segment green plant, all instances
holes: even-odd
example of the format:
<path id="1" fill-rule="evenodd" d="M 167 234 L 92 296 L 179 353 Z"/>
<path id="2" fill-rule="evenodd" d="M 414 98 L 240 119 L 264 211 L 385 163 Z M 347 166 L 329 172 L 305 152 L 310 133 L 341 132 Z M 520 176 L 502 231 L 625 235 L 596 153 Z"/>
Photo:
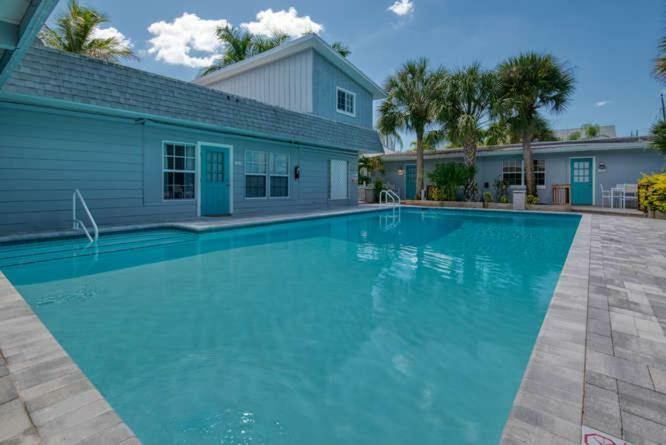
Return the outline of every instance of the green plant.
<path id="1" fill-rule="evenodd" d="M 375 180 L 374 185 L 375 197 L 377 201 L 379 200 L 379 196 L 380 192 L 384 189 L 384 186 L 383 181 L 379 180 Z"/>
<path id="2" fill-rule="evenodd" d="M 666 155 L 666 120 L 660 120 L 651 127 L 651 132 L 654 136 L 654 139 L 651 144 L 652 147 L 657 150 Z"/>
<path id="3" fill-rule="evenodd" d="M 497 72 L 499 84 L 499 99 L 496 104 L 496 112 L 507 124 L 514 134 L 520 134 L 522 145 L 527 193 L 536 195 L 536 183 L 533 164 L 531 143 L 537 130 L 537 124 L 544 119 L 540 115 L 540 110 L 545 109 L 551 112 L 560 112 L 564 110 L 574 90 L 574 82 L 573 71 L 557 61 L 551 54 L 525 53 L 515 57 L 511 57 L 499 66 Z"/>
<path id="4" fill-rule="evenodd" d="M 666 173 L 659 173 L 661 174 L 645 175 L 639 180 L 639 201 L 641 208 L 666 213 Z"/>
<path id="5" fill-rule="evenodd" d="M 581 137 L 581 132 L 579 131 L 575 131 L 569 134 L 567 139 L 570 141 L 575 141 L 580 139 Z"/>
<path id="6" fill-rule="evenodd" d="M 586 138 L 594 138 L 600 135 L 600 126 L 597 124 L 585 124 L 581 127 L 584 132 Z"/>
<path id="7" fill-rule="evenodd" d="M 496 202 L 508 202 L 508 196 L 507 198 L 508 192 L 509 184 L 503 180 L 504 179 L 500 176 L 493 181 L 494 194 Z M 503 197 L 506 201 L 501 201 Z"/>
<path id="8" fill-rule="evenodd" d="M 424 137 L 426 130 L 435 123 L 439 114 L 446 75 L 442 69 L 431 70 L 426 59 L 421 59 L 405 63 L 398 72 L 388 78 L 384 87 L 387 97 L 379 108 L 378 128 L 381 134 L 388 135 L 394 135 L 402 130 L 416 133 L 416 152 L 417 156 L 416 169 L 416 194 L 419 198 L 424 187 Z"/>
<path id="9" fill-rule="evenodd" d="M 657 57 L 654 61 L 654 69 L 653 67 L 655 77 L 661 81 L 666 83 L 666 36 L 661 38 L 658 47 L 659 52 Z"/>
<path id="10" fill-rule="evenodd" d="M 101 37 L 99 33 L 99 26 L 110 21 L 108 17 L 95 9 L 84 7 L 76 0 L 71 0 L 65 13 L 59 16 L 55 22 L 55 27 L 45 26 L 38 36 L 46 46 L 73 53 L 80 54 L 110 62 L 118 62 L 121 58 L 132 59 L 137 59 L 130 46 L 115 36 Z"/>
<path id="11" fill-rule="evenodd" d="M 451 162 L 451 163 L 438 164 L 435 168 L 429 175 L 431 182 L 442 192 L 443 200 L 454 201 L 457 199 L 457 189 L 466 184 L 470 177 L 474 177 L 475 173 L 475 167 L 470 167 L 460 163 Z"/>
<path id="12" fill-rule="evenodd" d="M 484 192 L 483 195 L 483 202 L 485 203 L 489 203 L 493 201 L 493 198 L 491 193 L 489 192 Z"/>
<path id="13" fill-rule="evenodd" d="M 383 174 L 385 171 L 384 165 L 381 157 L 377 156 L 372 157 L 366 156 L 362 156 L 358 162 L 358 183 L 361 184 L 366 183 L 370 183 L 374 174 L 379 173 Z"/>
<path id="14" fill-rule="evenodd" d="M 508 197 L 505 195 L 504 195 L 500 197 L 499 202 L 499 203 L 506 204 L 509 202 Z"/>
<path id="15" fill-rule="evenodd" d="M 527 204 L 530 205 L 536 205 L 539 203 L 539 199 L 538 196 L 534 195 L 528 195 L 527 198 Z"/>

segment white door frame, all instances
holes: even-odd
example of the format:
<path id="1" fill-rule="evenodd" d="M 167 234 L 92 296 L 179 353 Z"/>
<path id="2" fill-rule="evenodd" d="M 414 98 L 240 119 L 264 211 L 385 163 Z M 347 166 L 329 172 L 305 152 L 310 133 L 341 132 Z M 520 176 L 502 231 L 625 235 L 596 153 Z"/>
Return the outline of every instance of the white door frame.
<path id="1" fill-rule="evenodd" d="M 234 149 L 233 145 L 226 144 L 212 143 L 198 140 L 196 153 L 197 157 L 197 165 L 195 178 L 196 184 L 197 217 L 201 217 L 201 170 L 202 165 L 201 146 L 207 146 L 221 148 L 229 149 L 229 214 L 233 214 L 234 206 L 233 194 L 234 164 L 233 157 Z"/>
<path id="2" fill-rule="evenodd" d="M 571 177 L 571 159 L 592 159 L 592 185 L 593 187 L 592 206 L 596 206 L 596 187 L 597 183 L 596 178 L 596 173 L 597 167 L 596 160 L 596 156 L 577 156 L 568 158 L 567 173 L 569 183 L 571 188 L 570 192 L 571 194 L 570 199 L 572 202 L 573 188 L 573 183 Z"/>

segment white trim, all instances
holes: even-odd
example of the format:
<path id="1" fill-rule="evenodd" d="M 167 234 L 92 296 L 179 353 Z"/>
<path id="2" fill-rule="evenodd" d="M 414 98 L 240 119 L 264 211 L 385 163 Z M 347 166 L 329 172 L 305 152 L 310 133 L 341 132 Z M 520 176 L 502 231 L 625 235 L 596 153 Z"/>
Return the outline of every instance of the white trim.
<path id="1" fill-rule="evenodd" d="M 341 87 L 336 86 L 335 97 L 335 108 L 338 113 L 352 117 L 356 117 L 356 108 L 357 106 L 356 93 Z M 341 90 L 344 93 L 353 97 L 353 112 L 349 112 L 345 110 L 340 110 L 338 107 L 338 94 Z M 346 99 L 345 102 L 346 104 Z"/>
<path id="2" fill-rule="evenodd" d="M 597 169 L 596 156 L 579 156 L 575 157 L 568 157 L 567 175 L 568 179 L 571 189 L 571 195 L 570 199 L 572 202 L 573 192 L 573 183 L 571 179 L 571 159 L 592 159 L 592 202 L 591 206 L 596 206 L 596 171 Z"/>
<path id="3" fill-rule="evenodd" d="M 217 148 L 224 148 L 229 150 L 229 178 L 228 176 L 229 184 L 229 214 L 232 215 L 234 210 L 233 188 L 234 182 L 233 180 L 234 176 L 234 164 L 233 157 L 234 149 L 233 145 L 227 144 L 212 143 L 203 141 L 198 141 L 196 144 L 196 153 L 198 157 L 198 160 L 196 164 L 197 168 L 197 173 L 195 178 L 196 184 L 196 193 L 195 193 L 197 204 L 197 216 L 201 218 L 201 182 L 200 184 L 201 176 L 201 145 Z"/>
<path id="4" fill-rule="evenodd" d="M 252 69 L 269 64 L 308 49 L 313 49 L 372 94 L 373 100 L 384 99 L 386 95 L 385 91 L 349 61 L 332 48 L 316 34 L 309 34 L 304 36 L 284 43 L 270 50 L 236 63 L 198 79 L 194 80 L 193 83 L 205 86 L 209 86 L 214 83 L 240 74 Z"/>

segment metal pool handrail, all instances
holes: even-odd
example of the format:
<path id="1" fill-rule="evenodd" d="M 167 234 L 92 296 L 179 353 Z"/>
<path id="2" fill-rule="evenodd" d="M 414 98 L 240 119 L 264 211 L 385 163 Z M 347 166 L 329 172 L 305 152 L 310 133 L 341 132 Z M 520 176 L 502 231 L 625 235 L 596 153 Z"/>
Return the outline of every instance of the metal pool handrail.
<path id="1" fill-rule="evenodd" d="M 390 198 L 393 205 L 398 207 L 401 203 L 400 198 L 394 191 L 386 189 L 385 189 L 380 192 L 379 197 L 379 204 L 389 204 L 388 199 Z M 383 200 L 381 199 L 384 198 Z"/>
<path id="2" fill-rule="evenodd" d="M 72 196 L 72 212 L 73 230 L 82 230 L 85 234 L 91 243 L 95 243 L 98 241 L 99 233 L 98 227 L 82 195 L 79 189 L 75 189 Z M 94 236 L 91 236 L 90 232 L 83 222 L 83 221 L 77 218 L 77 199 L 79 200 L 92 226 Z"/>

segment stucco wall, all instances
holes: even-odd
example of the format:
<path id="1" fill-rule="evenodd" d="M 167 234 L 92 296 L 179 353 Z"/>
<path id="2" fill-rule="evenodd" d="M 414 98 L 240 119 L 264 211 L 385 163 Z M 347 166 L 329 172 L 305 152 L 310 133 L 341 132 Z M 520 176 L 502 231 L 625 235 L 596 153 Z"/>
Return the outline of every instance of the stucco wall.
<path id="1" fill-rule="evenodd" d="M 193 218 L 198 210 L 196 201 L 163 201 L 162 196 L 162 141 L 191 143 L 204 142 L 233 145 L 234 154 L 234 215 L 248 215 L 328 208 L 357 204 L 357 194 L 354 179 L 357 156 L 355 152 L 331 150 L 237 137 L 208 132 L 148 123 L 142 124 L 130 119 L 104 117 L 25 106 L 0 104 L 0 219 L 0 234 L 38 230 L 67 228 L 71 226 L 71 198 L 73 189 L 80 188 L 99 225 L 153 222 Z M 290 155 L 290 196 L 286 199 L 260 199 L 248 200 L 244 198 L 244 153 L 247 149 L 286 152 Z M 328 199 L 329 178 L 328 167 L 330 159 L 345 159 L 349 161 L 349 199 L 332 201 Z M 301 178 L 297 182 L 293 177 L 294 165 L 301 165 Z"/>
<path id="2" fill-rule="evenodd" d="M 348 76 L 324 58 L 315 52 L 313 60 L 313 113 L 337 121 L 369 128 L 373 128 L 372 115 L 373 100 L 371 94 Z M 356 94 L 356 116 L 351 116 L 337 112 L 337 86 Z"/>
<path id="3" fill-rule="evenodd" d="M 595 157 L 595 176 L 594 191 L 595 205 L 601 205 L 600 183 L 605 188 L 609 188 L 617 184 L 630 183 L 636 183 L 643 173 L 653 173 L 661 171 L 666 161 L 663 155 L 651 149 L 590 151 L 571 153 L 540 153 L 535 150 L 534 159 L 545 159 L 545 186 L 538 189 L 540 203 L 552 203 L 552 185 L 569 183 L 570 170 L 569 163 L 571 157 Z M 483 192 L 488 191 L 494 194 L 493 181 L 502 174 L 502 160 L 507 159 L 523 159 L 520 155 L 503 156 L 499 155 L 478 156 L 476 178 L 480 196 Z M 384 158 L 385 173 L 384 177 L 385 183 L 394 185 L 404 200 L 405 175 L 397 175 L 398 168 L 411 164 L 415 164 L 415 161 L 394 161 Z M 426 172 L 432 171 L 438 163 L 462 161 L 462 156 L 448 159 L 426 160 L 425 165 Z M 599 164 L 605 164 L 605 171 L 599 171 Z M 430 183 L 426 174 L 426 184 Z"/>

